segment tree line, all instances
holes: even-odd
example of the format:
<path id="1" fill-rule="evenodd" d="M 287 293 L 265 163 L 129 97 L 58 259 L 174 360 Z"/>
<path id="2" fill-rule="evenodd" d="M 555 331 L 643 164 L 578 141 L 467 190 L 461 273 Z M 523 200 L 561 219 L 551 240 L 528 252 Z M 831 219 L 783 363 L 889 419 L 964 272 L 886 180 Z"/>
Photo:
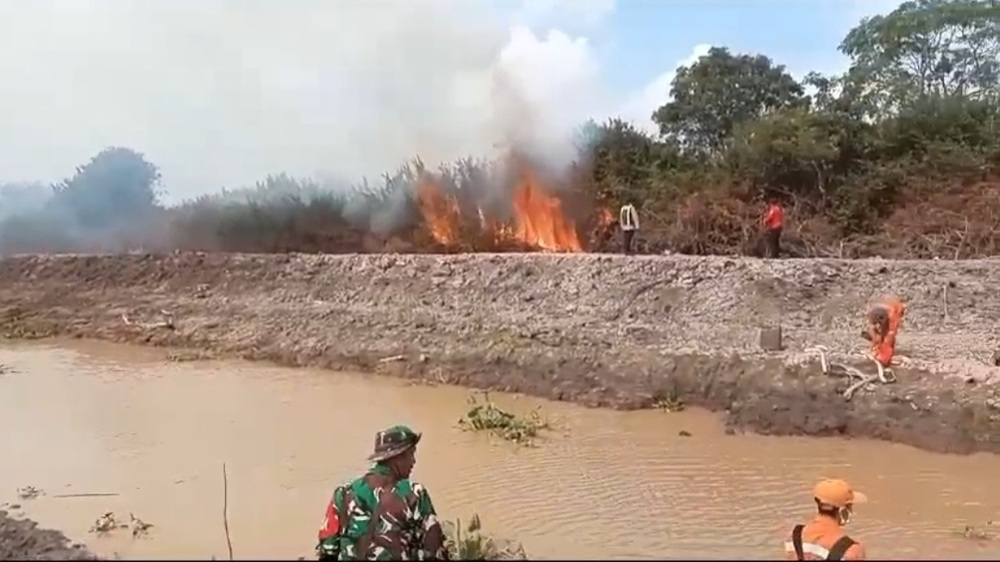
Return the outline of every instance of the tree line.
<path id="1" fill-rule="evenodd" d="M 672 100 L 652 115 L 661 133 L 655 139 L 616 119 L 608 122 L 594 162 L 594 180 L 599 194 L 609 200 L 633 200 L 643 204 L 653 224 L 644 241 L 654 250 L 669 249 L 690 253 L 755 253 L 762 196 L 777 195 L 793 215 L 789 227 L 793 254 L 854 257 L 869 255 L 951 258 L 1000 254 L 1000 217 L 994 212 L 1000 191 L 997 175 L 1000 159 L 1000 4 L 995 0 L 918 0 L 904 3 L 893 12 L 863 20 L 844 37 L 839 49 L 851 60 L 847 72 L 829 77 L 814 72 L 797 81 L 783 66 L 763 55 L 738 54 L 718 46 L 692 65 L 679 70 L 671 88 Z"/>
<path id="2" fill-rule="evenodd" d="M 677 73 L 671 85 L 671 100 L 651 115 L 659 131 L 651 135 L 620 119 L 585 123 L 569 196 L 614 209 L 626 201 L 638 205 L 642 218 L 641 251 L 704 254 L 758 254 L 762 199 L 777 195 L 786 206 L 786 248 L 794 256 L 965 258 L 1000 254 L 1000 219 L 995 202 L 1000 200 L 1000 0 L 913 0 L 886 14 L 864 19 L 844 37 L 839 49 L 850 61 L 849 69 L 838 75 L 809 74 L 796 80 L 782 64 L 763 54 L 736 53 L 720 45 Z M 70 251 L 85 243 L 127 238 L 170 247 L 249 251 L 380 251 L 397 242 L 403 250 L 423 250 L 410 186 L 427 171 L 419 160 L 384 178 L 346 191 L 282 175 L 269 177 L 253 188 L 209 196 L 166 210 L 159 202 L 159 171 L 138 153 L 123 147 L 104 151 L 51 191 L 45 202 L 34 201 L 14 214 L 4 212 L 4 202 L 25 200 L 24 190 L 0 187 L 0 251 Z M 491 164 L 467 159 L 433 172 L 452 189 L 460 190 L 481 181 Z M 614 237 L 595 232 L 588 244 L 594 250 L 614 249 Z"/>

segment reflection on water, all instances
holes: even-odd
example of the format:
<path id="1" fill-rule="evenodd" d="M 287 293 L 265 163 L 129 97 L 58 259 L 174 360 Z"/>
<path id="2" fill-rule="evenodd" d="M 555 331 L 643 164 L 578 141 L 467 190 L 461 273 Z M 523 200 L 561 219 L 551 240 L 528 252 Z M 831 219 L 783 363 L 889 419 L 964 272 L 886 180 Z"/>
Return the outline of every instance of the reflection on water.
<path id="1" fill-rule="evenodd" d="M 68 347 L 25 345 L 0 347 L 0 361 L 18 372 L 0 376 L 0 442 L 6 462 L 0 463 L 0 501 L 13 501 L 15 487 L 33 485 L 49 493 L 26 504 L 28 514 L 91 545 L 98 552 L 132 558 L 202 558 L 227 555 L 222 522 L 222 462 L 229 473 L 229 520 L 236 558 L 310 558 L 323 508 L 334 485 L 362 470 L 376 429 L 402 422 L 424 431 L 415 477 L 427 485 L 442 516 L 449 519 L 480 513 L 488 531 L 521 541 L 534 558 L 764 558 L 780 556 L 781 534 L 811 514 L 810 487 L 823 476 L 846 477 L 872 499 L 860 509 L 850 530 L 876 558 L 987 558 L 1000 556 L 1000 542 L 973 542 L 958 535 L 965 524 L 979 525 L 1000 514 L 1000 490 L 991 480 L 1000 470 L 1000 458 L 941 456 L 883 443 L 725 435 L 715 416 L 700 412 L 611 412 L 499 395 L 494 400 L 524 412 L 540 403 L 558 429 L 536 449 L 519 449 L 456 429 L 470 391 L 448 387 L 413 386 L 377 377 L 280 368 L 251 363 L 165 363 L 163 350 L 77 342 Z M 150 538 L 134 540 L 127 534 L 100 539 L 86 533 L 96 517 L 109 510 L 138 516 L 154 525 Z M 116 492 L 114 497 L 53 498 L 53 495 Z"/>

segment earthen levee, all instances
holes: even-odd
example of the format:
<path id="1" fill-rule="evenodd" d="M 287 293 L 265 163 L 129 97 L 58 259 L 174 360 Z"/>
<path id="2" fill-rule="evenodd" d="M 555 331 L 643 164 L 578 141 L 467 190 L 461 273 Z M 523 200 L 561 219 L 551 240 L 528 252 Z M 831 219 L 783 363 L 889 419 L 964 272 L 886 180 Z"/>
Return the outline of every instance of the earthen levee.
<path id="1" fill-rule="evenodd" d="M 512 254 L 422 255 L 249 255 L 184 253 L 168 255 L 82 256 L 25 256 L 0 260 L 0 333 L 14 338 L 65 335 L 209 350 L 216 354 L 341 369 L 365 369 L 401 376 L 521 392 L 596 406 L 623 408 L 647 407 L 666 396 L 725 412 L 730 424 L 764 433 L 868 436 L 953 452 L 1000 451 L 1000 384 L 985 360 L 995 348 L 994 325 L 1000 314 L 1000 262 L 781 260 L 641 256 Z M 838 394 L 845 381 L 821 375 L 818 361 L 803 350 L 818 343 L 832 348 L 835 358 L 872 370 L 857 359 L 865 343 L 860 337 L 866 300 L 881 293 L 896 293 L 910 305 L 898 351 L 908 359 L 896 385 L 878 386 L 847 401 Z M 767 353 L 758 348 L 758 329 L 781 323 L 785 334 L 785 352 Z M 171 328 L 160 311 L 169 311 Z"/>

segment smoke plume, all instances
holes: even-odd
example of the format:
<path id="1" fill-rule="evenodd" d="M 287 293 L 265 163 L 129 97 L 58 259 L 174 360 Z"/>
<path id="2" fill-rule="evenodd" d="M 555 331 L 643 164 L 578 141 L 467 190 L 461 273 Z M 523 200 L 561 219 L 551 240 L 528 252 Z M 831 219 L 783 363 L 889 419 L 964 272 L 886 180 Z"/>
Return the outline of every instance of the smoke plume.
<path id="1" fill-rule="evenodd" d="M 106 145 L 133 147 L 161 168 L 168 199 L 175 201 L 218 190 L 250 185 L 269 174 L 285 172 L 296 177 L 374 178 L 418 155 L 430 166 L 467 155 L 487 155 L 499 145 L 516 144 L 556 160 L 569 157 L 568 132 L 599 105 L 587 41 L 556 32 L 540 33 L 512 25 L 512 11 L 500 3 L 423 0 L 380 2 L 331 2 L 323 0 L 175 0 L 171 2 L 134 2 L 130 0 L 49 0 L 45 2 L 0 1 L 0 49 L 16 55 L 0 61 L 4 85 L 0 100 L 6 109 L 0 117 L 0 167 L 9 178 L 58 182 Z"/>

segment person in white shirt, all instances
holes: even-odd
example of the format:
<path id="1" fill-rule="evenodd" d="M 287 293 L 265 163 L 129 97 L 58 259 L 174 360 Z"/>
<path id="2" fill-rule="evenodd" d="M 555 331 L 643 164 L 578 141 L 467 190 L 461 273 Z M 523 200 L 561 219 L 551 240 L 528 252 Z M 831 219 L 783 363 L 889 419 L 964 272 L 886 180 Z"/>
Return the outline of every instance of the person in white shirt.
<path id="1" fill-rule="evenodd" d="M 638 214 L 634 206 L 629 203 L 621 207 L 619 215 L 619 224 L 623 234 L 623 245 L 624 253 L 628 255 L 632 253 L 632 246 L 634 237 L 636 232 L 639 228 L 639 219 Z"/>

